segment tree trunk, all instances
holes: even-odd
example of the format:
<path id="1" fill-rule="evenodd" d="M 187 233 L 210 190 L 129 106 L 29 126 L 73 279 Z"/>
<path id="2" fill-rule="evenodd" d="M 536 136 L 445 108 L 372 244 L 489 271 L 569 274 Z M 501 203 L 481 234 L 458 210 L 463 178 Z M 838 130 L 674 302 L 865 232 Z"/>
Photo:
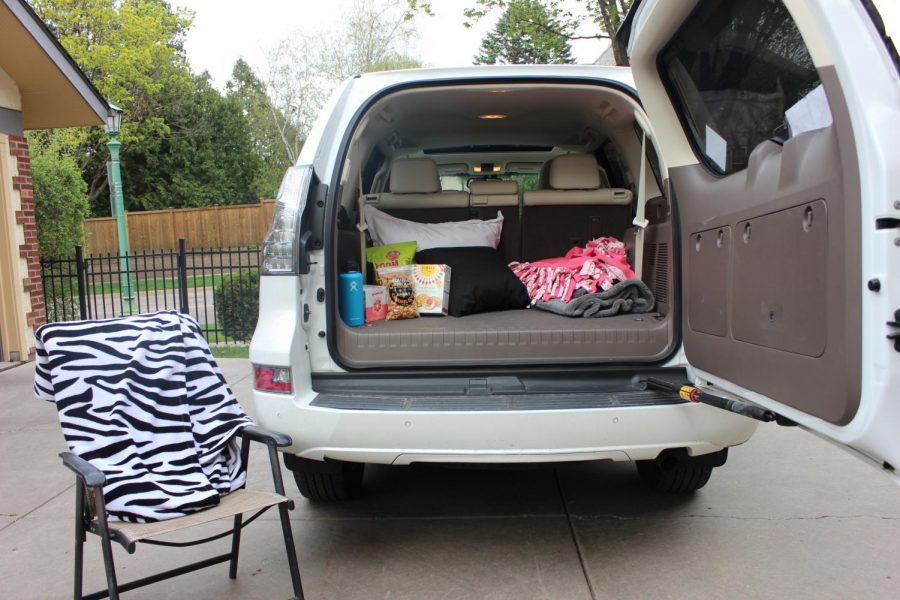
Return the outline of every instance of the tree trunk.
<path id="1" fill-rule="evenodd" d="M 611 45 L 616 63 L 619 66 L 629 66 L 630 64 L 629 58 L 627 54 L 627 50 L 615 36 L 611 37 Z"/>
<path id="2" fill-rule="evenodd" d="M 617 28 L 621 23 L 622 17 L 620 16 L 614 20 L 612 12 L 614 12 L 618 15 L 618 8 L 616 7 L 615 0 L 597 0 L 597 4 L 599 8 L 604 30 L 609 36 L 610 41 L 616 65 L 621 66 L 629 66 L 629 61 L 626 49 L 618 40 L 615 36 Z M 611 4 L 613 11 L 610 11 Z"/>

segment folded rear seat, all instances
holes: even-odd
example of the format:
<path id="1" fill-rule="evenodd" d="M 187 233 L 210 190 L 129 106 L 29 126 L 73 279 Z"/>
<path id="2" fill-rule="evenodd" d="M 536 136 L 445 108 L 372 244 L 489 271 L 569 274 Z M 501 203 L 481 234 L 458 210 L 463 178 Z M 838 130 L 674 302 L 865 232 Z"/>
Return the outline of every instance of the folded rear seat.
<path id="1" fill-rule="evenodd" d="M 522 229 L 523 245 L 523 260 L 531 261 L 564 255 L 572 246 L 582 246 L 592 239 L 605 236 L 611 236 L 621 239 L 632 221 L 632 194 L 628 189 L 602 187 L 600 168 L 594 156 L 589 154 L 573 154 L 558 157 L 550 161 L 548 169 L 548 182 L 550 189 L 539 189 L 525 192 Z"/>
<path id="2" fill-rule="evenodd" d="M 513 181 L 494 179 L 474 180 L 470 182 L 470 204 L 472 216 L 484 220 L 495 218 L 499 210 L 504 218 L 501 240 L 498 248 L 508 261 L 518 261 L 521 257 L 521 249 L 522 235 L 519 208 L 518 183 Z"/>

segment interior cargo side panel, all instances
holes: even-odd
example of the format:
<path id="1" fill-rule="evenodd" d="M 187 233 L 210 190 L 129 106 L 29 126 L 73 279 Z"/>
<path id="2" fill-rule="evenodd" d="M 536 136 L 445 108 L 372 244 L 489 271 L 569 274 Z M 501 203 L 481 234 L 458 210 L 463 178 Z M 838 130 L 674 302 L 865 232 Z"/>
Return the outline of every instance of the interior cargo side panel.
<path id="1" fill-rule="evenodd" d="M 645 231 L 644 266 L 644 281 L 652 292 L 656 301 L 656 310 L 663 315 L 669 314 L 673 276 L 673 258 L 671 249 L 672 237 L 671 222 L 649 225 Z"/>
<path id="2" fill-rule="evenodd" d="M 699 164 L 671 169 L 670 176 L 677 195 L 682 229 L 682 250 L 686 275 L 683 300 L 684 346 L 688 361 L 695 367 L 838 425 L 851 421 L 859 403 L 861 367 L 861 309 L 860 188 L 856 152 L 849 116 L 832 68 L 819 69 L 831 108 L 834 124 L 828 128 L 799 135 L 782 145 L 765 141 L 751 153 L 749 168 L 725 177 L 716 176 Z M 733 247 L 727 271 L 696 249 L 696 232 L 712 233 L 730 227 Z M 720 316 L 704 314 L 704 295 L 719 286 L 726 290 L 725 335 L 711 335 L 705 331 L 722 333 Z"/>

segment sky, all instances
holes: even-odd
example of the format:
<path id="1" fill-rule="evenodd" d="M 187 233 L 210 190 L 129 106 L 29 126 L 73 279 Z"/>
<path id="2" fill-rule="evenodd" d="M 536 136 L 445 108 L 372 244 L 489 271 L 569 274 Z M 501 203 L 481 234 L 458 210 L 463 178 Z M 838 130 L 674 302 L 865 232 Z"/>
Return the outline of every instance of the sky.
<path id="1" fill-rule="evenodd" d="M 190 9 L 195 13 L 194 25 L 187 35 L 186 50 L 194 72 L 209 71 L 217 87 L 222 88 L 229 78 L 235 61 L 241 56 L 258 71 L 264 66 L 267 48 L 299 31 L 325 29 L 340 21 L 344 12 L 352 6 L 352 0 L 208 0 L 172 0 L 173 5 Z M 476 5 L 474 0 L 432 0 L 433 17 L 421 15 L 414 20 L 420 35 L 417 42 L 418 58 L 428 67 L 470 66 L 484 35 L 493 28 L 500 13 L 496 10 L 469 29 L 463 26 L 463 9 Z M 608 46 L 607 40 L 573 40 L 572 45 L 573 55 L 579 63 L 593 63 Z M 573 0 L 567 0 L 562 3 L 575 14 L 584 14 L 583 4 Z M 578 34 L 592 34 L 598 31 L 595 24 L 586 19 Z"/>

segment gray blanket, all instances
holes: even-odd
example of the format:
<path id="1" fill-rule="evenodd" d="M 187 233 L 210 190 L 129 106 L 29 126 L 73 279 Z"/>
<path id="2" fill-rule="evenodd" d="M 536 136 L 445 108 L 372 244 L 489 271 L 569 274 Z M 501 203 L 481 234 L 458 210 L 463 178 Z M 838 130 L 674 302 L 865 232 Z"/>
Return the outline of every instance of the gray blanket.
<path id="1" fill-rule="evenodd" d="M 647 286 L 639 279 L 630 279 L 618 283 L 608 290 L 591 294 L 584 294 L 573 298 L 567 303 L 562 300 L 539 301 L 535 303 L 534 308 L 551 312 L 565 316 L 591 318 L 612 316 L 624 313 L 646 313 L 652 310 L 655 305 L 654 296 Z"/>

